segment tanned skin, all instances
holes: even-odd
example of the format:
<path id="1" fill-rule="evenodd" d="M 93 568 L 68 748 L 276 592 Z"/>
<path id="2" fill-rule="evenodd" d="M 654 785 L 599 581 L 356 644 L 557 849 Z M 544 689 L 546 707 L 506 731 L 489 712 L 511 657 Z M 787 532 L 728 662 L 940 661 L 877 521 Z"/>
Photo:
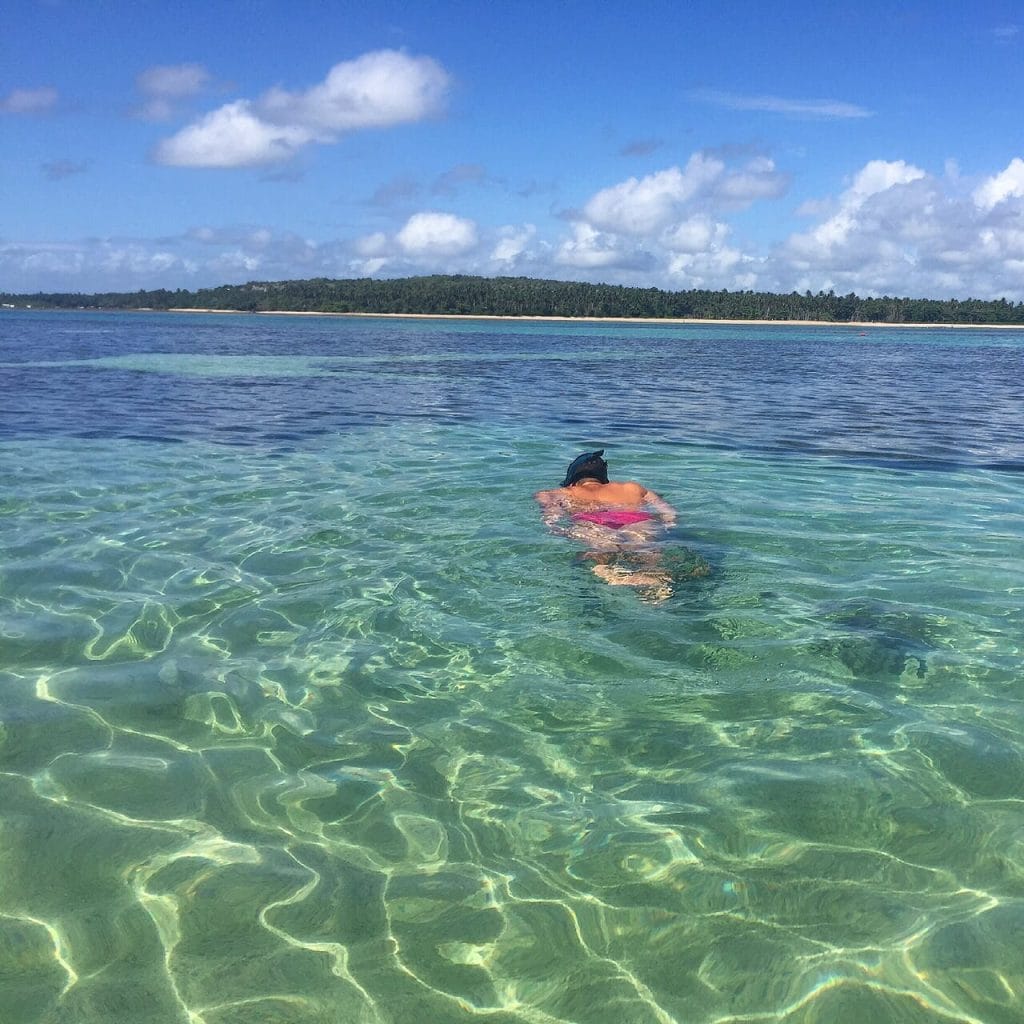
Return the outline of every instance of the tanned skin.
<path id="1" fill-rule="evenodd" d="M 654 540 L 657 532 L 657 521 L 651 520 L 615 530 L 593 523 L 575 523 L 564 533 L 591 546 L 583 556 L 594 563 L 592 572 L 608 584 L 638 587 L 655 604 L 667 599 L 672 594 L 671 577 L 659 567 L 659 555 L 656 550 L 644 551 L 644 545 Z M 676 510 L 657 494 L 636 481 L 611 481 L 605 483 L 593 478 L 585 477 L 568 486 L 536 492 L 535 498 L 541 507 L 543 521 L 552 529 L 562 516 L 605 508 L 640 510 L 651 510 L 665 527 L 675 526 Z M 636 554 L 645 565 L 645 569 L 626 569 L 614 563 L 623 550 Z"/>
<path id="2" fill-rule="evenodd" d="M 550 525 L 562 514 L 608 507 L 636 509 L 648 507 L 658 515 L 666 526 L 673 526 L 676 521 L 676 513 L 673 507 L 657 494 L 635 481 L 612 481 L 604 483 L 592 478 L 583 478 L 570 486 L 540 491 L 535 494 L 535 498 L 542 507 L 544 521 Z"/>

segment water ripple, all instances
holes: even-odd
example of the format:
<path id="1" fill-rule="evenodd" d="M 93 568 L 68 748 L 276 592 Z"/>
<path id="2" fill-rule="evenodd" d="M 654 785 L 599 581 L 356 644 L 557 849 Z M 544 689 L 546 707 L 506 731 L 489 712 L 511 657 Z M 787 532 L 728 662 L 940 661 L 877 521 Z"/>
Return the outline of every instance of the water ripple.
<path id="1" fill-rule="evenodd" d="M 946 430 L 913 375 L 1016 355 L 1014 347 L 983 334 L 960 342 L 855 342 L 772 334 L 773 356 L 751 372 L 771 393 L 746 396 L 736 368 L 751 352 L 721 329 L 692 339 L 691 369 L 680 374 L 677 333 L 600 328 L 580 360 L 552 352 L 551 327 L 525 329 L 520 353 L 489 331 L 384 333 L 374 361 L 343 365 L 337 327 L 299 327 L 292 378 L 279 366 L 281 330 L 248 326 L 238 335 L 195 327 L 142 335 L 129 359 L 101 334 L 89 368 L 75 336 L 54 337 L 37 372 L 56 399 L 2 441 L 4 558 L 0 580 L 0 986 L 19 1023 L 120 1020 L 209 1024 L 328 1021 L 535 1024 L 558 1022 L 1017 1022 L 1024 1006 L 1024 832 L 1024 711 L 1019 696 L 1024 495 L 1020 477 L 971 464 L 1020 454 L 1007 406 L 993 422 L 974 411 Z M 543 532 L 529 495 L 555 477 L 582 433 L 611 418 L 639 425 L 607 442 L 623 469 L 671 497 L 684 514 L 668 544 L 707 559 L 711 575 L 683 581 L 661 606 L 596 581 L 566 539 Z M 284 382 L 237 394 L 252 416 L 210 415 L 246 345 L 257 358 L 245 380 Z M 893 422 L 871 425 L 870 386 L 854 380 L 853 361 L 873 383 L 904 381 L 905 404 Z M 555 412 L 558 391 L 597 398 L 596 378 L 613 362 L 626 390 L 621 403 Z M 842 433 L 851 453 L 897 454 L 900 466 L 818 457 Z M 340 386 L 378 405 L 314 413 Z M 82 416 L 66 420 L 78 374 L 86 376 Z M 183 444 L 131 440 L 156 425 Z M 1010 383 L 988 396 L 990 410 L 1015 394 Z M 953 463 L 924 470 L 931 446 Z M 119 403 L 129 374 L 139 395 Z M 295 432 L 290 452 L 270 436 Z M 832 364 L 843 387 L 823 383 Z"/>

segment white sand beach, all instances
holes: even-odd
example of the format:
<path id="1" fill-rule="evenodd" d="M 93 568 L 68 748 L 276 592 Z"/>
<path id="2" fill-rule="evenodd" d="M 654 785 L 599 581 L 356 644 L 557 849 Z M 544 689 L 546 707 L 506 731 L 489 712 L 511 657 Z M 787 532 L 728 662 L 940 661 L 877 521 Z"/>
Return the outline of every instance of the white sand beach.
<path id="1" fill-rule="evenodd" d="M 915 329 L 930 328 L 963 329 L 1024 330 L 1024 325 L 974 323 L 970 324 L 900 323 L 854 321 L 850 322 L 836 322 L 809 320 L 781 320 L 621 317 L 577 317 L 530 315 L 517 316 L 486 314 L 383 313 L 361 312 L 332 312 L 279 310 L 255 311 L 256 315 L 273 316 L 368 318 L 442 320 L 473 320 L 527 322 L 669 324 L 691 325 L 782 326 L 866 329 L 871 328 L 908 328 Z M 186 307 L 174 307 L 166 311 L 173 313 L 240 314 L 250 311 Z"/>

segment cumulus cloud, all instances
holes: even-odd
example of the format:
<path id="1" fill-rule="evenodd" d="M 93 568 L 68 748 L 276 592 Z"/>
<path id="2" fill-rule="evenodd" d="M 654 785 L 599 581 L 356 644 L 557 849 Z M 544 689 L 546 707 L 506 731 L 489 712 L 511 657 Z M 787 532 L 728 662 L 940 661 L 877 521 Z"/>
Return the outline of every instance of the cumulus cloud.
<path id="1" fill-rule="evenodd" d="M 760 199 L 777 197 L 786 190 L 788 179 L 776 171 L 773 161 L 765 157 L 755 157 L 737 169 L 730 169 L 724 159 L 715 155 L 701 152 L 693 154 L 684 168 L 674 166 L 642 178 L 633 177 L 596 193 L 583 207 L 581 219 L 597 229 L 633 236 L 647 236 L 667 228 L 680 220 L 686 207 L 699 203 L 706 208 L 724 207 L 740 208 Z"/>
<path id="2" fill-rule="evenodd" d="M 789 177 L 777 171 L 773 160 L 762 156 L 753 158 L 736 171 L 724 174 L 713 192 L 713 198 L 719 206 L 734 208 L 743 208 L 758 200 L 778 198 L 785 193 L 789 185 Z"/>
<path id="3" fill-rule="evenodd" d="M 59 97 L 58 91 L 52 87 L 47 86 L 36 88 L 17 88 L 0 98 L 0 113 L 5 113 L 27 115 L 36 115 L 46 113 L 52 110 L 57 104 Z"/>
<path id="4" fill-rule="evenodd" d="M 870 196 L 925 177 L 926 172 L 901 160 L 895 161 L 874 160 L 868 162 L 854 177 L 851 186 L 844 195 L 844 201 L 858 203 Z"/>
<path id="5" fill-rule="evenodd" d="M 864 294 L 893 294 L 936 297 L 1024 297 L 1024 162 L 1015 157 L 1004 170 L 988 178 L 970 194 L 964 194 L 958 177 L 937 177 L 903 161 L 870 161 L 854 176 L 851 186 L 835 199 L 832 212 L 808 231 L 795 234 L 778 246 L 772 258 L 773 278 L 799 290 L 827 288 Z"/>
<path id="6" fill-rule="evenodd" d="M 634 261 L 633 254 L 635 250 L 627 243 L 610 233 L 600 231 L 589 223 L 578 222 L 572 225 L 571 236 L 563 240 L 556 253 L 555 258 L 557 264 L 585 271 L 607 268 L 619 268 L 628 266 Z"/>
<path id="7" fill-rule="evenodd" d="M 664 235 L 663 241 L 667 248 L 674 253 L 695 253 L 708 251 L 723 244 L 728 234 L 727 225 L 715 221 L 706 214 L 696 214 L 676 225 Z"/>
<path id="8" fill-rule="evenodd" d="M 808 260 L 831 258 L 852 237 L 861 235 L 859 229 L 882 209 L 883 204 L 869 204 L 871 198 L 925 177 L 924 171 L 903 161 L 874 160 L 865 165 L 854 177 L 850 186 L 838 199 L 838 209 L 809 232 L 795 235 L 789 241 L 789 251 Z"/>
<path id="9" fill-rule="evenodd" d="M 262 113 L 274 123 L 306 127 L 316 138 L 332 139 L 343 132 L 417 121 L 438 112 L 446 96 L 450 77 L 437 62 L 427 57 L 413 58 L 399 51 L 383 50 L 365 54 L 354 60 L 335 65 L 322 83 L 302 92 L 291 92 L 278 88 L 270 90 L 260 103 Z"/>
<path id="10" fill-rule="evenodd" d="M 398 51 L 382 49 L 333 66 L 324 81 L 300 92 L 274 87 L 257 100 L 239 99 L 211 112 L 159 144 L 154 155 L 158 163 L 190 167 L 235 167 L 264 165 L 288 160 L 300 149 L 313 143 L 331 143 L 351 131 L 415 122 L 437 114 L 443 109 L 450 83 L 449 74 L 430 57 L 413 57 Z"/>
<path id="11" fill-rule="evenodd" d="M 262 120 L 248 101 L 240 100 L 215 110 L 160 144 L 155 155 L 157 162 L 174 166 L 221 168 L 261 165 L 288 160 L 300 148 L 310 142 L 311 138 L 305 130 L 294 126 L 278 126 Z"/>
<path id="12" fill-rule="evenodd" d="M 1024 156 L 974 180 L 946 167 L 936 174 L 905 160 L 870 160 L 854 170 L 833 192 L 804 207 L 811 224 L 774 242 L 754 244 L 739 237 L 744 221 L 732 218 L 738 203 L 776 203 L 785 181 L 768 158 L 744 152 L 698 153 L 683 165 L 608 185 L 588 198 L 553 231 L 540 225 L 507 223 L 494 227 L 451 211 L 423 210 L 355 238 L 316 241 L 265 226 L 222 227 L 202 224 L 177 237 L 148 240 L 89 240 L 65 246 L 0 243 L 0 277 L 10 291 L 100 291 L 155 287 L 181 287 L 305 277 L 396 276 L 423 273 L 513 273 L 679 289 L 695 287 L 782 291 L 803 290 L 939 297 L 1024 298 Z"/>
<path id="13" fill-rule="evenodd" d="M 408 217 L 398 230 L 392 233 L 377 231 L 358 237 L 348 245 L 349 256 L 345 264 L 349 273 L 370 276 L 385 272 L 391 276 L 426 272 L 483 272 L 488 261 L 484 253 L 479 225 L 471 219 L 441 211 L 420 211 Z"/>
<path id="14" fill-rule="evenodd" d="M 730 281 L 729 288 L 736 290 L 756 287 L 758 282 L 758 261 L 734 248 L 724 245 L 716 245 L 705 250 L 672 253 L 668 259 L 666 269 L 668 287 L 685 288 L 720 288 L 724 279 Z"/>
<path id="15" fill-rule="evenodd" d="M 745 95 L 710 89 L 690 91 L 689 96 L 693 100 L 736 110 L 758 111 L 805 119 L 851 119 L 871 117 L 872 111 L 852 103 L 828 99 L 794 99 L 768 95 Z"/>
<path id="16" fill-rule="evenodd" d="M 641 178 L 633 177 L 598 191 L 569 217 L 572 226 L 555 251 L 555 263 L 592 277 L 598 274 L 623 282 L 654 283 L 669 287 L 723 286 L 717 283 L 736 271 L 744 255 L 729 242 L 730 228 L 721 217 L 758 201 L 779 198 L 788 188 L 788 177 L 778 171 L 770 158 L 739 150 L 731 152 L 695 152 L 683 167 L 673 166 Z"/>
<path id="17" fill-rule="evenodd" d="M 1008 198 L 1018 199 L 1024 197 L 1024 160 L 1015 157 L 1003 171 L 987 179 L 974 193 L 974 200 L 979 207 L 985 210 L 990 210 Z"/>
<path id="18" fill-rule="evenodd" d="M 785 192 L 785 181 L 769 159 L 759 156 L 737 162 L 742 153 L 696 153 L 685 166 L 669 168 L 643 178 L 631 178 L 598 191 L 569 217 L 571 227 L 552 252 L 555 268 L 586 279 L 668 287 L 754 288 L 769 291 L 835 290 L 870 295 L 890 294 L 939 297 L 1000 296 L 1024 299 L 1024 158 L 1013 158 L 1006 167 L 971 186 L 953 166 L 937 176 L 905 160 L 870 160 L 850 175 L 844 188 L 832 196 L 802 204 L 801 212 L 814 220 L 811 226 L 761 248 L 735 239 L 730 213 L 741 206 L 775 200 Z"/>
<path id="19" fill-rule="evenodd" d="M 720 175 L 724 166 L 721 161 L 695 153 L 683 170 L 676 166 L 641 178 L 632 177 L 620 183 L 597 192 L 585 205 L 582 212 L 584 221 L 592 227 L 607 231 L 636 236 L 648 235 L 668 225 L 676 216 L 681 205 Z"/>
<path id="20" fill-rule="evenodd" d="M 528 224 L 521 226 L 508 225 L 499 228 L 496 240 L 491 250 L 490 259 L 503 273 L 509 273 L 530 256 L 529 247 L 537 232 L 535 225 Z"/>
<path id="21" fill-rule="evenodd" d="M 174 116 L 181 102 L 201 94 L 208 88 L 211 82 L 210 73 L 201 65 L 194 62 L 175 65 L 155 65 L 141 72 L 136 79 L 136 88 L 146 99 L 136 112 L 143 119 L 158 121 L 167 120 Z"/>
<path id="22" fill-rule="evenodd" d="M 420 212 L 411 216 L 395 237 L 404 254 L 415 256 L 438 256 L 445 257 L 463 254 L 476 246 L 478 241 L 477 228 L 473 221 L 449 213 L 437 212 Z"/>

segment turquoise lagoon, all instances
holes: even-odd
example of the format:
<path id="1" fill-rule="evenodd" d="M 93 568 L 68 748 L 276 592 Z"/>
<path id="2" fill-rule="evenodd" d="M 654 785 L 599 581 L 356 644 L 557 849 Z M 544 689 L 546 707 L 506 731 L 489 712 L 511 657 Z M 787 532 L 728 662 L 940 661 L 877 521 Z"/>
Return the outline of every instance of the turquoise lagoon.
<path id="1" fill-rule="evenodd" d="M 308 1024 L 569 1024 L 956 1022 L 1018 1024 L 1024 1017 L 1024 336 L 1019 332 L 503 322 L 36 312 L 0 316 L 0 1020 L 14 1024 Z M 557 483 L 572 455 L 605 446 L 614 474 L 644 480 L 681 510 L 667 548 L 696 553 L 713 568 L 658 605 L 594 578 L 571 541 L 543 529 L 531 493 Z"/>

